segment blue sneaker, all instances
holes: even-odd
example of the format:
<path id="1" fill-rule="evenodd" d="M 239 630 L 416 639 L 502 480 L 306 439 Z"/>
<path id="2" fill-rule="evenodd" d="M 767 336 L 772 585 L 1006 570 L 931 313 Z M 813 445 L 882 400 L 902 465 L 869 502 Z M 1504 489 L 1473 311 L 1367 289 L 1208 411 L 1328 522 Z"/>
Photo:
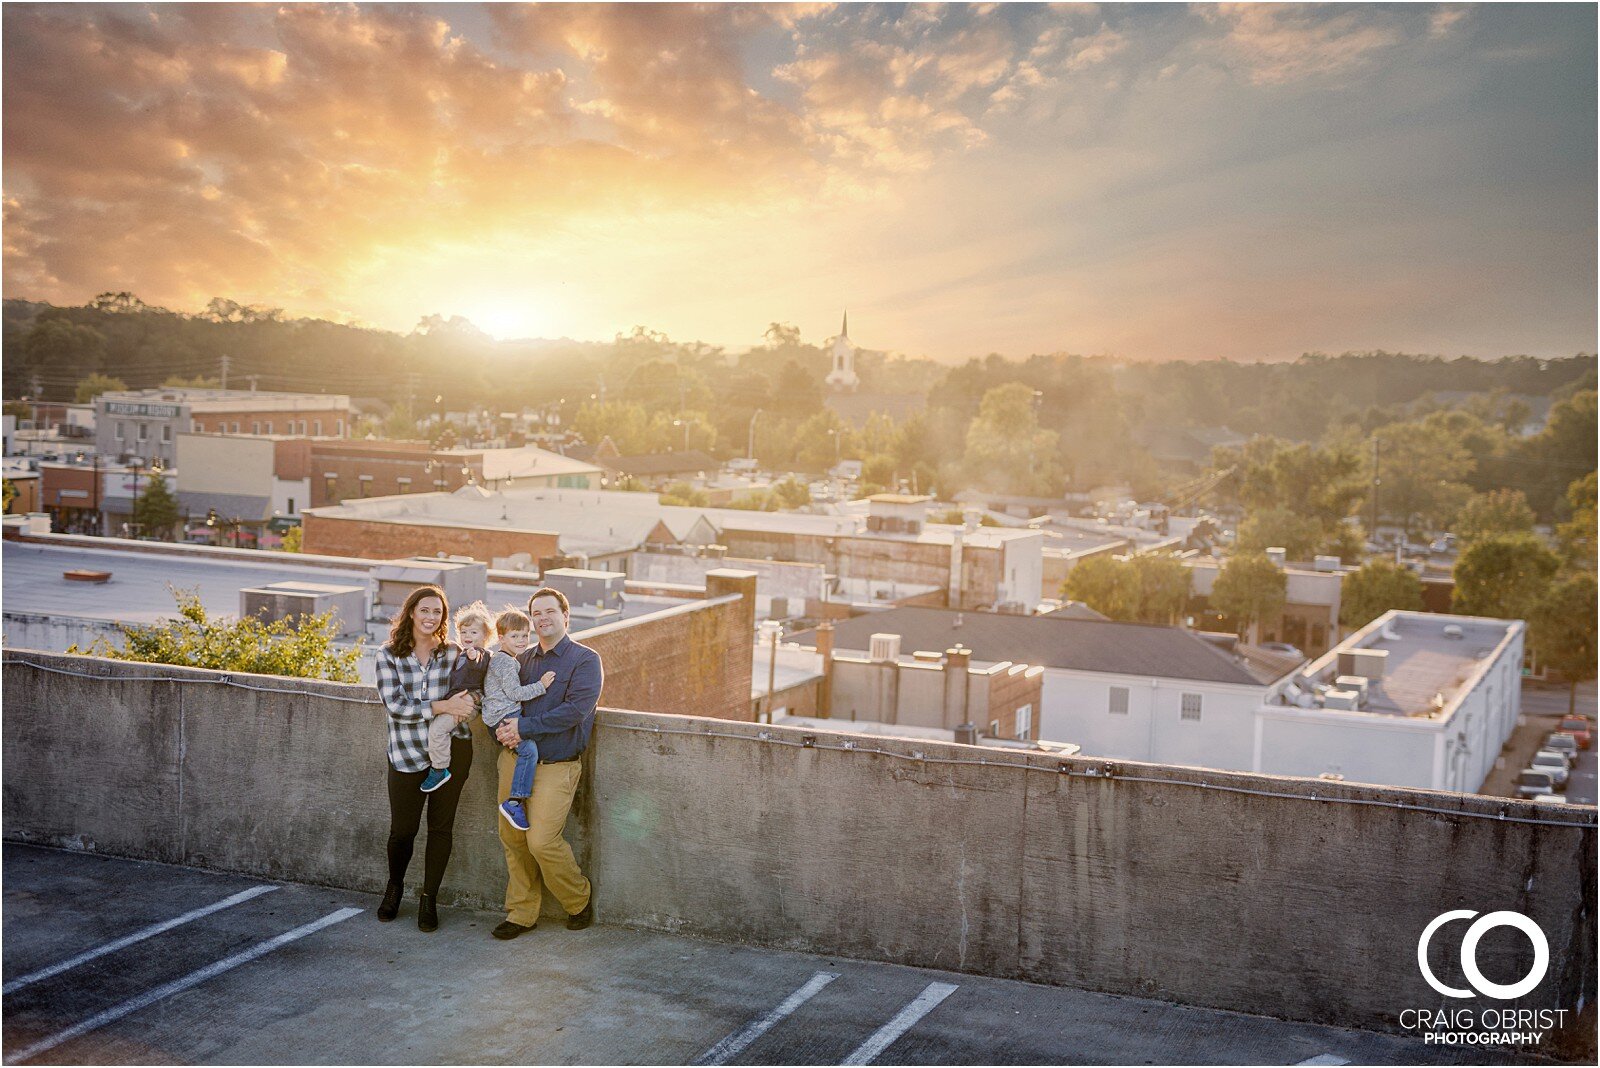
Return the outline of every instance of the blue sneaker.
<path id="1" fill-rule="evenodd" d="M 517 799 L 510 799 L 499 805 L 499 812 L 513 827 L 520 831 L 526 831 L 530 828 L 522 802 Z"/>
<path id="2" fill-rule="evenodd" d="M 435 768 L 430 770 L 421 785 L 421 792 L 430 793 L 440 788 L 450 781 L 452 772 L 447 768 Z"/>

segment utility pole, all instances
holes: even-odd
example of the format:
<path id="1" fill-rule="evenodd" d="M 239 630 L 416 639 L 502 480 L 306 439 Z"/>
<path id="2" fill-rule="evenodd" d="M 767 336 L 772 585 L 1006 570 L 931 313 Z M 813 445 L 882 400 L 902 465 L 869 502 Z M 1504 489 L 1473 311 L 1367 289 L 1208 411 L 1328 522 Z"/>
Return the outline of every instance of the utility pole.
<path id="1" fill-rule="evenodd" d="M 749 426 L 747 454 L 747 458 L 753 460 L 754 454 L 754 438 L 756 422 L 760 415 L 764 413 L 758 407 L 752 415 Z"/>
<path id="2" fill-rule="evenodd" d="M 1374 466 L 1372 481 L 1372 537 L 1375 543 L 1378 537 L 1379 509 L 1379 494 L 1381 482 L 1380 474 L 1381 452 L 1381 440 L 1374 436 L 1373 443 L 1373 462 Z"/>
<path id="3" fill-rule="evenodd" d="M 228 379 L 231 357 L 226 354 L 222 354 L 220 358 L 220 388 L 224 390 L 228 389 Z"/>

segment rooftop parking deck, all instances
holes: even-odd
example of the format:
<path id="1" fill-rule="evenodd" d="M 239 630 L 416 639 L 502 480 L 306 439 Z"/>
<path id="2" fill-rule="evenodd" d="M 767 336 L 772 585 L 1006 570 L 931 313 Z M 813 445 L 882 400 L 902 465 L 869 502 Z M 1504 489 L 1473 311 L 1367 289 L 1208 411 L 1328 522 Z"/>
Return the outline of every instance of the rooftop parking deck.
<path id="1" fill-rule="evenodd" d="M 496 942 L 488 934 L 500 914 L 446 908 L 439 931 L 427 936 L 414 927 L 414 894 L 391 925 L 375 922 L 371 895 L 9 844 L 4 848 L 4 1041 L 7 1063 L 72 1063 L 961 1064 L 1102 1063 L 1282 1064 L 1527 1063 L 1514 1054 L 1427 1045 L 1413 1039 L 953 973 L 751 948 L 600 925 L 578 934 L 548 922 L 514 942 Z"/>

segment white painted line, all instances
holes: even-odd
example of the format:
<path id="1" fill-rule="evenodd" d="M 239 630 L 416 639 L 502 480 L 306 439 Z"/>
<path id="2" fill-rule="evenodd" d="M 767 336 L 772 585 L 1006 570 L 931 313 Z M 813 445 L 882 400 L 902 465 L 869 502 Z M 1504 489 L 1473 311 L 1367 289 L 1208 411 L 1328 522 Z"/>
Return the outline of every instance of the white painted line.
<path id="1" fill-rule="evenodd" d="M 70 1040 L 90 1032 L 260 957 L 282 946 L 362 913 L 362 909 L 349 907 L 340 909 L 317 920 L 288 931 L 110 1008 L 57 1034 L 41 1040 L 7 1057 L 5 1063 L 16 1064 L 48 1051 Z"/>
<path id="2" fill-rule="evenodd" d="M 1297 1065 L 1312 1066 L 1339 1066 L 1349 1064 L 1349 1060 L 1330 1054 L 1321 1054 L 1296 1063 Z"/>
<path id="3" fill-rule="evenodd" d="M 912 1001 L 840 1063 L 846 1065 L 865 1065 L 870 1063 L 923 1017 L 958 989 L 957 985 L 935 982 L 930 984 Z"/>
<path id="4" fill-rule="evenodd" d="M 277 889 L 275 885 L 258 885 L 206 906 L 142 929 L 58 963 L 7 982 L 0 989 L 0 993 L 9 994 L 23 987 L 52 977 L 101 956 L 114 952 L 192 921 L 244 902 Z"/>
<path id="5" fill-rule="evenodd" d="M 839 977 L 838 973 L 818 972 L 774 1009 L 726 1037 L 694 1061 L 694 1065 L 722 1065 L 745 1049 L 779 1022 L 794 1012 L 831 982 Z"/>

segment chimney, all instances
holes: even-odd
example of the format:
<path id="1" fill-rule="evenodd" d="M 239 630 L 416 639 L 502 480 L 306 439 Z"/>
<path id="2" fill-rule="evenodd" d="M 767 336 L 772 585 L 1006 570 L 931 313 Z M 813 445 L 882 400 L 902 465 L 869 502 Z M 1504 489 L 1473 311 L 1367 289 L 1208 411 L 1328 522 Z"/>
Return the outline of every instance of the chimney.
<path id="1" fill-rule="evenodd" d="M 823 680 L 818 693 L 817 706 L 818 718 L 831 718 L 831 702 L 834 673 L 833 655 L 834 645 L 834 628 L 831 622 L 825 620 L 816 627 L 816 648 L 822 659 Z"/>
<path id="2" fill-rule="evenodd" d="M 968 725 L 968 673 L 971 651 L 959 644 L 946 651 L 944 671 L 944 709 L 943 724 L 946 728 L 959 730 L 961 726 Z"/>

